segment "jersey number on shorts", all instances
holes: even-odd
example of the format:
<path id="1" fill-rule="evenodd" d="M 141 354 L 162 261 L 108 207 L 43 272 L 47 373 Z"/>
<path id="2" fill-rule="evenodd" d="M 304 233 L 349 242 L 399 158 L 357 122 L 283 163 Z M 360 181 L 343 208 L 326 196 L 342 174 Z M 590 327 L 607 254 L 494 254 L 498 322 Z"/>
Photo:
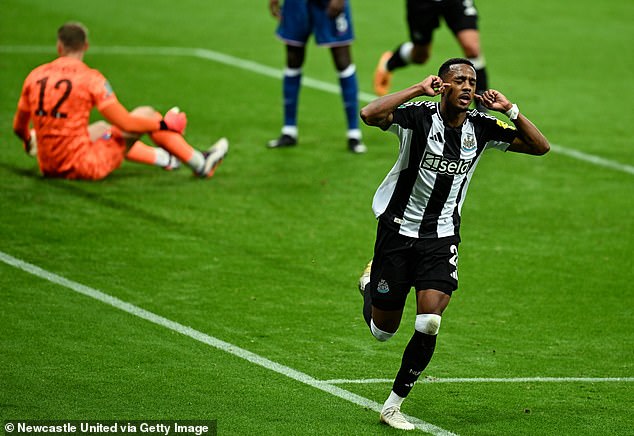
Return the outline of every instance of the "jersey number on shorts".
<path id="1" fill-rule="evenodd" d="M 35 115 L 41 116 L 45 116 L 49 115 L 53 117 L 58 118 L 67 118 L 67 114 L 59 111 L 59 109 L 63 103 L 69 96 L 72 89 L 72 84 L 70 80 L 66 79 L 61 79 L 55 83 L 54 88 L 58 89 L 63 86 L 65 87 L 63 95 L 61 97 L 53 107 L 50 114 L 44 109 L 44 100 L 48 77 L 44 77 L 36 82 L 40 85 L 38 108 Z"/>

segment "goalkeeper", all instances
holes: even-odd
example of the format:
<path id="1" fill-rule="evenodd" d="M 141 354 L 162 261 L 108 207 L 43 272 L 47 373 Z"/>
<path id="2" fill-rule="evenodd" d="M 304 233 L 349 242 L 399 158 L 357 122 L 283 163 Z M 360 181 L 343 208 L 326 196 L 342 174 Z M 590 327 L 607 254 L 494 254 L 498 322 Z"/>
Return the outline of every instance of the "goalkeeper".
<path id="1" fill-rule="evenodd" d="M 53 61 L 36 67 L 25 79 L 13 124 L 14 132 L 23 141 L 26 152 L 36 157 L 43 176 L 73 179 L 99 180 L 106 177 L 121 165 L 124 159 L 170 169 L 178 168 L 180 161 L 190 167 L 198 177 L 210 178 L 228 151 L 228 141 L 224 138 L 219 139 L 208 151 L 202 152 L 191 147 L 182 136 L 187 123 L 186 115 L 176 109 L 169 110 L 164 117 L 149 106 L 139 107 L 130 112 L 120 103 L 105 77 L 97 70 L 89 67 L 82 61 L 88 47 L 87 30 L 81 23 L 69 22 L 60 27 L 57 34 L 57 50 L 59 57 Z M 99 121 L 89 125 L 90 112 L 94 106 L 108 122 Z M 159 148 L 144 144 L 138 139 L 146 132 Z"/>

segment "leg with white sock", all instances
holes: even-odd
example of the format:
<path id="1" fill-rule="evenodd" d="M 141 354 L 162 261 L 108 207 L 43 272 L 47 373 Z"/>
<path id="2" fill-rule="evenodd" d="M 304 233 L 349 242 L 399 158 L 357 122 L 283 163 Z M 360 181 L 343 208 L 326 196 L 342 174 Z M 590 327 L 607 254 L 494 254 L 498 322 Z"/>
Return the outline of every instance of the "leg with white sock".
<path id="1" fill-rule="evenodd" d="M 268 142 L 267 145 L 270 148 L 276 148 L 292 146 L 296 145 L 298 137 L 297 117 L 302 75 L 302 67 L 305 56 L 305 47 L 286 45 L 286 66 L 284 70 L 282 83 L 283 105 L 283 126 L 279 137 Z"/>
<path id="2" fill-rule="evenodd" d="M 366 267 L 359 281 L 359 289 L 364 297 L 363 316 L 372 334 L 378 341 L 383 342 L 392 338 L 398 329 L 402 316 L 404 307 L 405 299 L 403 299 L 399 302 L 388 303 L 389 310 L 380 309 L 372 304 L 372 287 L 377 289 L 377 281 L 385 281 L 379 278 L 380 274 L 374 272 L 374 284 L 371 284 L 372 268 L 373 260 Z M 401 397 L 392 392 L 382 409 L 380 416 L 381 421 L 397 429 L 408 430 L 414 429 L 413 425 L 407 421 L 400 411 L 400 406 L 404 399 L 405 395 Z"/>
<path id="3" fill-rule="evenodd" d="M 88 129 L 90 137 L 93 142 L 99 138 L 108 137 L 118 138 L 125 143 L 127 150 L 125 154 L 125 159 L 137 163 L 155 166 L 170 170 L 178 168 L 179 164 L 177 159 L 165 150 L 147 145 L 139 140 L 142 135 L 138 133 L 123 132 L 119 128 L 104 121 L 98 121 L 89 125 Z M 148 117 L 153 117 L 157 116 L 155 110 L 149 106 L 143 106 L 134 109 L 131 114 Z"/>
<path id="4" fill-rule="evenodd" d="M 412 53 L 414 46 L 413 42 L 408 41 L 401 44 L 395 48 L 386 64 L 387 71 L 391 72 L 395 70 L 406 66 L 412 63 Z"/>
<path id="5" fill-rule="evenodd" d="M 363 144 L 361 131 L 359 127 L 358 104 L 358 83 L 356 71 L 356 67 L 352 61 L 351 50 L 350 45 L 331 47 L 331 53 L 333 60 L 339 79 L 341 94 L 347 126 L 347 141 L 348 149 L 354 153 L 366 153 L 367 147 Z"/>
<path id="6" fill-rule="evenodd" d="M 415 331 L 404 351 L 400 368 L 395 378 L 391 392 L 382 409 L 381 420 L 391 426 L 405 430 L 415 428 L 412 424 L 407 421 L 400 411 L 401 406 L 420 376 L 431 360 L 435 349 L 436 340 L 440 325 L 442 313 L 449 303 L 450 295 L 446 293 L 434 290 L 417 291 L 417 308 L 418 312 L 415 323 Z"/>
<path id="7" fill-rule="evenodd" d="M 177 158 L 191 168 L 195 175 L 202 178 L 209 178 L 213 176 L 217 167 L 223 160 L 228 152 L 229 144 L 227 138 L 221 138 L 214 143 L 207 151 L 200 151 L 192 147 L 180 134 L 169 131 L 155 131 L 149 135 L 155 143 L 166 150 Z"/>
<path id="8" fill-rule="evenodd" d="M 414 333 L 404 351 L 400 368 L 396 376 L 392 390 L 400 397 L 405 399 L 418 379 L 423 370 L 427 367 L 433 355 L 435 347 L 437 334 L 441 319 L 441 315 L 431 314 L 419 314 L 416 318 Z"/>
<path id="9" fill-rule="evenodd" d="M 179 160 L 174 156 L 165 150 L 159 147 L 152 147 L 140 141 L 136 141 L 128 150 L 125 156 L 126 160 L 144 164 L 157 166 L 167 170 L 171 170 L 179 168 Z"/>
<path id="10" fill-rule="evenodd" d="M 349 150 L 354 153 L 365 153 L 367 148 L 362 141 L 362 134 L 359 127 L 358 104 L 358 85 L 355 65 L 351 64 L 345 69 L 338 73 L 347 125 L 347 137 Z"/>
<path id="11" fill-rule="evenodd" d="M 488 79 L 485 58 L 481 51 L 479 30 L 475 29 L 466 29 L 457 33 L 456 37 L 461 47 L 466 58 L 473 63 L 476 73 L 476 93 L 481 94 L 488 89 Z"/>
<path id="12" fill-rule="evenodd" d="M 408 41 L 397 46 L 394 50 L 383 53 L 376 68 L 374 76 L 374 88 L 377 95 L 381 96 L 387 94 L 390 90 L 392 75 L 395 70 L 405 67 L 411 64 L 424 64 L 428 59 L 430 55 L 431 43 L 416 43 Z"/>
<path id="13" fill-rule="evenodd" d="M 201 152 L 195 149 L 188 144 L 181 134 L 167 130 L 160 130 L 150 133 L 149 135 L 153 142 L 160 147 L 167 153 L 174 156 L 187 165 L 195 172 L 200 170 L 203 167 L 205 158 Z M 138 142 L 138 136 L 136 136 L 123 131 L 123 135 L 129 143 L 128 159 L 137 161 L 150 158 L 150 151 L 145 144 Z M 130 112 L 135 115 L 151 118 L 161 119 L 162 115 L 153 108 L 149 106 L 139 106 Z M 153 157 L 159 161 L 163 161 L 166 154 L 156 150 Z"/>
<path id="14" fill-rule="evenodd" d="M 481 94 L 488 89 L 488 78 L 486 70 L 486 64 L 484 56 L 481 55 L 473 58 L 468 58 L 474 65 L 476 72 L 476 93 Z"/>
<path id="15" fill-rule="evenodd" d="M 293 137 L 296 139 L 298 135 L 297 128 L 297 116 L 300 90 L 301 86 L 302 71 L 301 67 L 295 68 L 288 67 L 284 69 L 283 84 L 283 98 L 284 102 L 283 115 L 283 124 L 282 133 Z"/>

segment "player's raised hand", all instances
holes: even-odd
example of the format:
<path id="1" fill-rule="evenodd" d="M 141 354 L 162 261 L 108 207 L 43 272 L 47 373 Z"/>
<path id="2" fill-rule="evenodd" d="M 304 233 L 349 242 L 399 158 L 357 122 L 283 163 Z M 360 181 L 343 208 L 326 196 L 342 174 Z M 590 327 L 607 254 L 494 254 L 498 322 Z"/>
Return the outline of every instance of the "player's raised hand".
<path id="1" fill-rule="evenodd" d="M 480 95 L 476 94 L 475 99 L 485 107 L 488 109 L 500 112 L 506 112 L 511 108 L 512 104 L 502 93 L 496 90 L 491 89 L 486 91 Z"/>
<path id="2" fill-rule="evenodd" d="M 443 81 L 439 76 L 430 75 L 419 84 L 423 93 L 421 94 L 432 97 L 442 93 L 447 85 Z"/>
<path id="3" fill-rule="evenodd" d="M 162 120 L 161 125 L 161 130 L 168 130 L 173 131 L 182 135 L 184 132 L 187 125 L 187 118 L 185 113 L 180 111 L 178 107 L 174 107 L 167 111 Z"/>

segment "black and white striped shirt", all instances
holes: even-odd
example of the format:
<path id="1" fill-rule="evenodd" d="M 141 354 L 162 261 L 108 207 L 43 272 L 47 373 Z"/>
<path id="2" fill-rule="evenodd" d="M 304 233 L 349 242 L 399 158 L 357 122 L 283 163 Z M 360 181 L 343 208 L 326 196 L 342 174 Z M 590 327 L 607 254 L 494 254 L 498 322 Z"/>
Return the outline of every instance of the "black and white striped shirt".
<path id="1" fill-rule="evenodd" d="M 468 112 L 465 122 L 460 127 L 454 128 L 445 125 L 440 113 L 439 103 L 425 101 L 407 102 L 393 112 L 393 124 L 387 129 L 399 136 L 400 146 L 398 160 L 376 191 L 373 202 L 373 210 L 376 216 L 391 228 L 406 236 L 418 238 L 436 238 L 455 235 L 459 236 L 461 210 L 470 180 L 483 151 L 489 147 L 505 151 L 518 134 L 515 128 L 493 117 L 474 110 Z"/>

